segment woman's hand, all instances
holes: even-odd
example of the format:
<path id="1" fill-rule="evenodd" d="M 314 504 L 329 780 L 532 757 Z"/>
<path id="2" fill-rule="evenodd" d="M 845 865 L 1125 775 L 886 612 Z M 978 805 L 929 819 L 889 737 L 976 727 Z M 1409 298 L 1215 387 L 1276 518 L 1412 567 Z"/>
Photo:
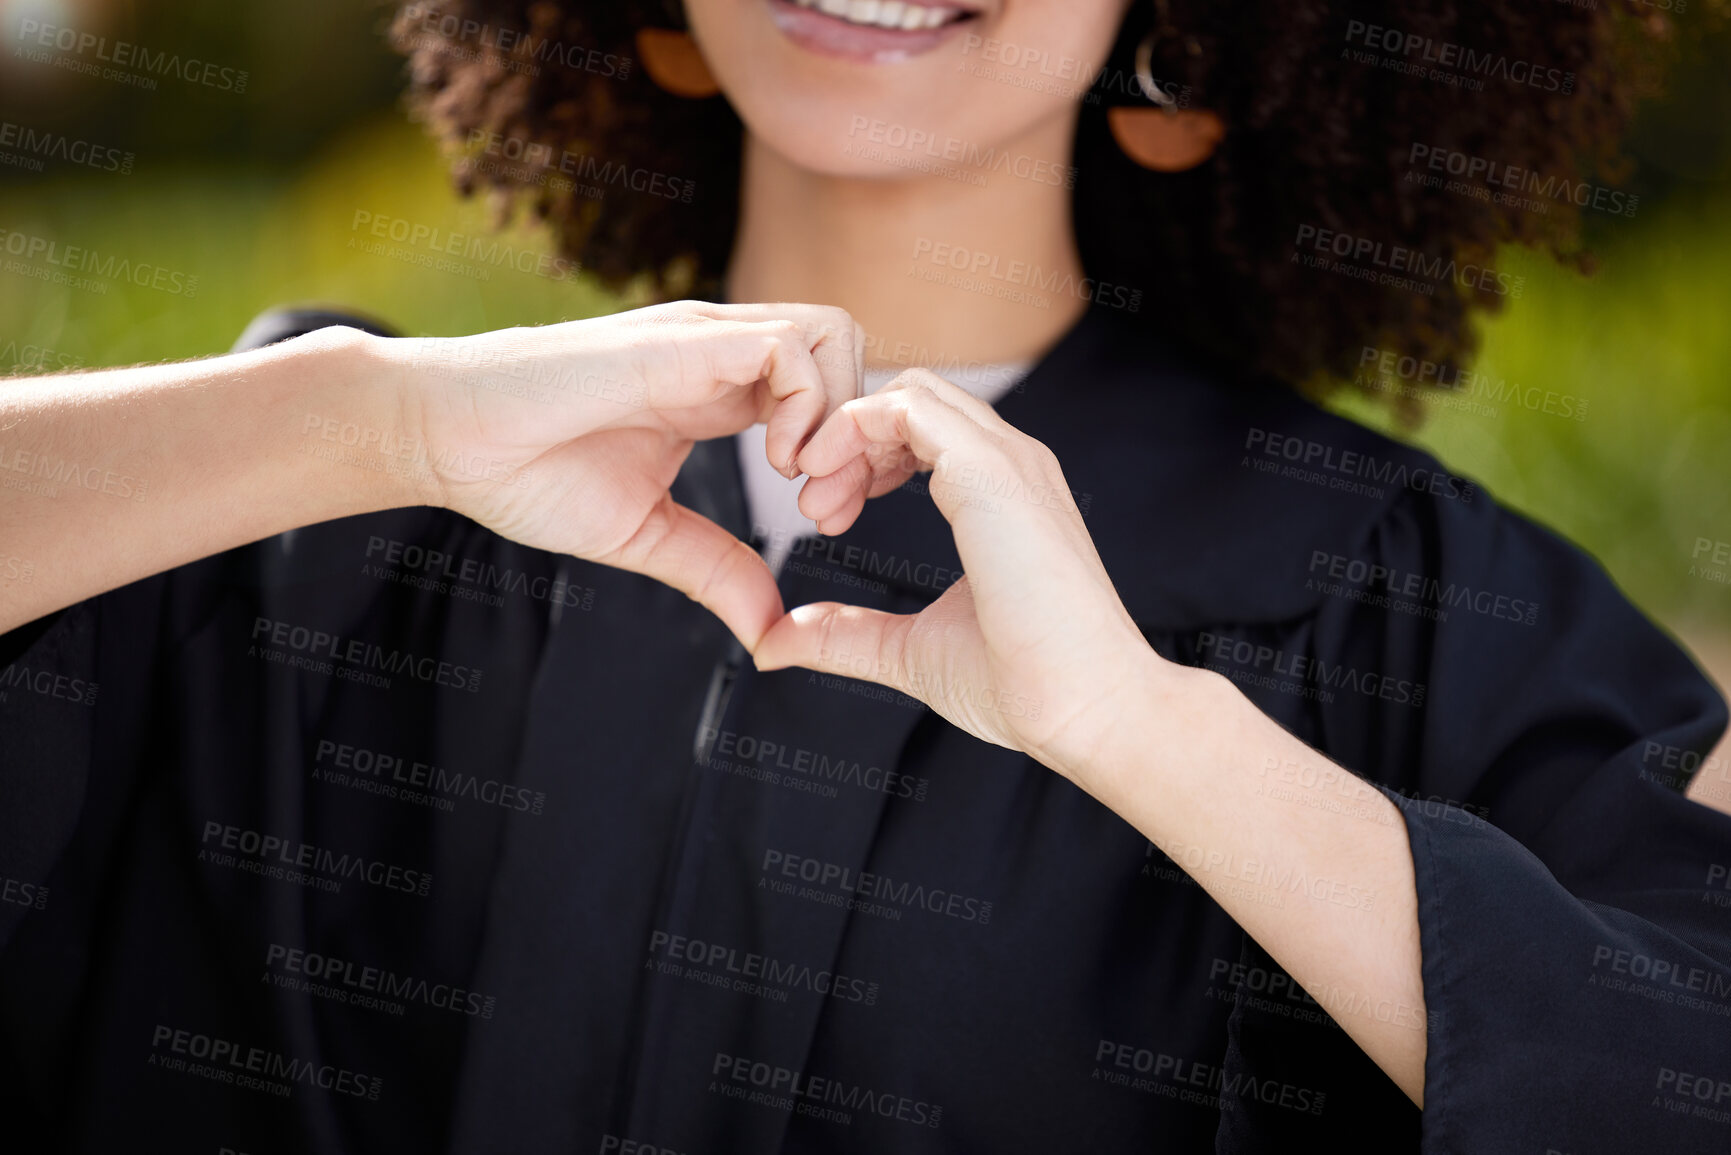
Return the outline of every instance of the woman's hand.
<path id="1" fill-rule="evenodd" d="M 680 302 L 578 322 L 492 332 L 455 339 L 393 341 L 393 361 L 402 367 L 403 425 L 424 444 L 426 502 L 448 507 L 524 544 L 645 574 L 679 589 L 715 612 L 749 649 L 783 610 L 775 581 L 757 552 L 719 526 L 672 500 L 668 490 L 695 441 L 732 434 L 765 421 L 770 461 L 791 478 L 796 454 L 828 415 L 861 392 L 863 347 L 854 321 L 841 309 L 799 305 L 720 305 Z"/>
<path id="2" fill-rule="evenodd" d="M 931 468 L 930 493 L 953 528 L 965 575 L 919 615 L 899 616 L 826 602 L 797 608 L 770 627 L 755 653 L 759 669 L 796 665 L 876 681 L 909 693 L 978 738 L 1025 752 L 1078 784 L 1164 850 L 1330 1012 L 1376 1064 L 1422 1108 L 1427 1034 L 1411 849 L 1398 811 L 1370 785 L 1363 784 L 1363 806 L 1344 810 L 1324 787 L 1268 790 L 1268 767 L 1307 767 L 1320 783 L 1352 779 L 1264 715 L 1220 676 L 1164 661 L 1146 644 L 1113 590 L 1051 451 L 1005 423 L 989 406 L 928 372 L 905 372 L 878 394 L 842 405 L 798 456 L 809 475 L 800 508 L 830 534 L 850 526 L 866 500 L 902 484 L 915 468 Z M 1321 886 L 1293 889 L 1289 879 L 1316 880 Z"/>
<path id="3" fill-rule="evenodd" d="M 1103 735 L 1110 733 L 1131 701 L 1145 709 L 1148 691 L 1177 670 L 1155 656 L 1117 597 L 1052 452 L 1005 422 L 990 406 L 932 373 L 912 369 L 872 396 L 843 404 L 798 456 L 798 467 L 810 475 L 799 504 L 826 534 L 840 533 L 854 522 L 866 500 L 900 486 L 916 469 L 931 469 L 931 497 L 952 526 L 965 575 L 919 615 L 893 615 L 829 602 L 798 607 L 771 627 L 754 653 L 760 670 L 794 665 L 875 681 L 919 698 L 957 726 L 986 741 L 1023 751 L 1073 779 L 1085 772 Z"/>
<path id="4" fill-rule="evenodd" d="M 0 392 L 0 463 L 35 471 L 36 481 L 0 490 L 0 540 L 37 580 L 0 587 L 0 631 L 151 574 L 301 526 L 420 503 L 447 506 L 525 544 L 647 574 L 679 589 L 714 611 L 749 648 L 781 614 L 780 596 L 764 562 L 745 543 L 670 499 L 668 489 L 694 442 L 768 422 L 768 454 L 784 472 L 804 442 L 838 405 L 860 395 L 863 346 L 859 329 L 843 310 L 792 304 L 731 306 L 679 303 L 579 322 L 445 339 L 384 339 L 337 325 L 259 349 L 205 360 L 19 379 Z"/>

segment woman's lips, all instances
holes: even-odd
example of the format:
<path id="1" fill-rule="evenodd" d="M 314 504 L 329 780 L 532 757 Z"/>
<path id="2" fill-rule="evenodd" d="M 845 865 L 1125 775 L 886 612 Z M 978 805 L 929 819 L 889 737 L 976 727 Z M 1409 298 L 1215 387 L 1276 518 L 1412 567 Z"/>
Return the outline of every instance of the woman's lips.
<path id="1" fill-rule="evenodd" d="M 955 5 L 910 2 L 906 0 L 768 0 L 776 26 L 799 46 L 821 54 L 856 60 L 890 62 L 929 51 L 954 33 L 955 28 L 977 14 L 975 10 Z"/>

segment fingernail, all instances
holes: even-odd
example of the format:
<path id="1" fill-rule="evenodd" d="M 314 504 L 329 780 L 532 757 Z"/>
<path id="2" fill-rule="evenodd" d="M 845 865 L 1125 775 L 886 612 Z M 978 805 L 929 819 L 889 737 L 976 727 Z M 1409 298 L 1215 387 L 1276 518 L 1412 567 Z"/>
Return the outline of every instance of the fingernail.
<path id="1" fill-rule="evenodd" d="M 798 459 L 811 440 L 812 434 L 808 434 L 797 442 L 791 453 L 786 466 L 789 476 L 794 476 L 799 472 Z"/>

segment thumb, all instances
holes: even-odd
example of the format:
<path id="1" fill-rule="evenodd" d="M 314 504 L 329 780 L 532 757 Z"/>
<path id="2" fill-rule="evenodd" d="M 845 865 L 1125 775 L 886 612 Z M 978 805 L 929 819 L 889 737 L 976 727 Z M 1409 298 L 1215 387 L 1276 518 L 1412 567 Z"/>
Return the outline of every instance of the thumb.
<path id="1" fill-rule="evenodd" d="M 907 637 L 916 619 L 913 615 L 901 615 L 825 601 L 795 608 L 770 626 L 753 654 L 758 669 L 766 671 L 792 666 L 864 680 L 905 691 L 909 679 L 905 662 Z"/>
<path id="2" fill-rule="evenodd" d="M 782 615 L 782 599 L 774 578 L 760 555 L 742 540 L 715 523 L 664 494 L 634 535 L 610 557 L 599 559 L 606 564 L 649 576 L 682 592 L 717 615 L 748 651 L 754 651 L 768 628 Z"/>

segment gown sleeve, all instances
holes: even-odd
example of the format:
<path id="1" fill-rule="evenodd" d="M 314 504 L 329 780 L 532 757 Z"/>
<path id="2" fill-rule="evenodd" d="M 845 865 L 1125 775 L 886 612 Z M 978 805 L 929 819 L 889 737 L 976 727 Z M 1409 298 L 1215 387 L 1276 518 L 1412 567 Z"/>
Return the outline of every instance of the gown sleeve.
<path id="1" fill-rule="evenodd" d="M 1345 764 L 1382 784 L 1400 808 L 1410 837 L 1417 887 L 1427 1041 L 1421 1148 L 1424 1152 L 1731 1152 L 1731 816 L 1685 798 L 1682 792 L 1726 727 L 1725 701 L 1680 648 L 1626 600 L 1601 568 L 1579 549 L 1481 497 L 1476 505 L 1436 498 L 1404 500 L 1375 529 L 1358 557 L 1387 571 L 1372 582 L 1331 588 L 1314 624 L 1317 651 L 1426 683 L 1425 705 L 1381 726 L 1372 715 L 1322 717 L 1328 745 Z M 1731 788 L 1723 767 L 1708 765 L 1716 786 Z M 1350 570 L 1331 559 L 1317 570 Z"/>

